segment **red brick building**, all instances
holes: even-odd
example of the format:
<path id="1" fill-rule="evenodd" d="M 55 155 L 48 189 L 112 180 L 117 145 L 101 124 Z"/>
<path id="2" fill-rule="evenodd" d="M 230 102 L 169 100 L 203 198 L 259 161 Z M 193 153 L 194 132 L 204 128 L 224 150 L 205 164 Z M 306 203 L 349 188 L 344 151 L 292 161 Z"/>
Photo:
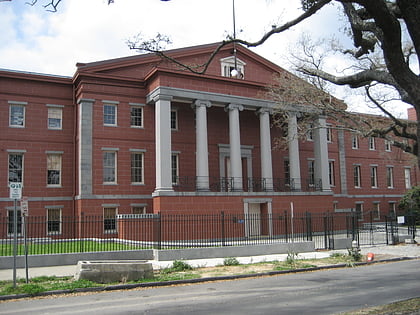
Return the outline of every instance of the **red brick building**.
<path id="1" fill-rule="evenodd" d="M 49 221 L 56 221 L 63 216 L 80 216 L 87 213 L 103 216 L 105 222 L 114 220 L 116 214 L 171 212 L 176 213 L 209 213 L 221 211 L 236 213 L 270 214 L 274 211 L 290 209 L 291 201 L 296 212 L 352 211 L 374 211 L 379 215 L 395 211 L 397 203 L 407 189 L 418 184 L 418 171 L 412 157 L 381 139 L 362 139 L 348 131 L 334 128 L 335 123 L 319 116 L 312 137 L 303 142 L 294 137 L 298 112 L 292 103 L 289 107 L 288 136 L 288 150 L 274 149 L 274 139 L 285 135 L 271 124 L 272 113 L 276 106 L 266 95 L 266 86 L 272 84 L 273 74 L 286 71 L 244 47 L 237 47 L 236 64 L 240 74 L 232 78 L 230 71 L 236 67 L 232 46 L 221 49 L 204 75 L 195 74 L 152 54 L 142 55 L 77 65 L 77 70 L 73 78 L 4 70 L 0 70 L 0 211 L 8 213 L 13 209 L 13 200 L 9 199 L 8 182 L 22 182 L 24 195 L 29 198 L 29 216 L 46 215 Z M 210 44 L 169 51 L 170 56 L 190 65 L 204 63 L 217 45 Z"/>

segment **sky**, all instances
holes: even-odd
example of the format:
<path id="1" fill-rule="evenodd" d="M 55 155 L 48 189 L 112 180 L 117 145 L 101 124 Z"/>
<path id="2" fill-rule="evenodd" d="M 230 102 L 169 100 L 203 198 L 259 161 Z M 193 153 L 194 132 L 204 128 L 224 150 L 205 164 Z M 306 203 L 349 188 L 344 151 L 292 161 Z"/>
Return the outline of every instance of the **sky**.
<path id="1" fill-rule="evenodd" d="M 106 0 L 62 0 L 56 13 L 48 12 L 43 6 L 48 0 L 39 0 L 36 6 L 26 4 L 29 0 L 0 1 L 0 68 L 57 75 L 72 76 L 76 70 L 76 62 L 90 62 L 133 55 L 139 53 L 128 48 L 127 41 L 140 34 L 145 38 L 152 38 L 158 33 L 168 35 L 173 43 L 167 49 L 184 47 L 221 41 L 233 33 L 233 19 L 232 0 L 173 0 L 169 1 L 149 0 L 114 0 L 114 4 L 108 5 Z M 279 25 L 302 14 L 300 0 L 235 0 L 235 12 L 237 37 L 251 41 L 257 41 L 273 24 Z M 332 33 L 346 41 L 341 31 L 344 17 L 340 14 L 338 5 L 328 5 L 323 11 L 291 30 L 271 38 L 263 45 L 252 49 L 258 54 L 286 69 L 290 67 L 286 60 L 290 48 L 304 31 L 314 37 L 329 37 Z M 332 94 L 348 103 L 353 110 L 370 112 L 361 98 L 350 94 L 348 90 L 336 88 Z M 342 61 L 338 59 L 331 63 L 330 68 L 338 66 Z"/>

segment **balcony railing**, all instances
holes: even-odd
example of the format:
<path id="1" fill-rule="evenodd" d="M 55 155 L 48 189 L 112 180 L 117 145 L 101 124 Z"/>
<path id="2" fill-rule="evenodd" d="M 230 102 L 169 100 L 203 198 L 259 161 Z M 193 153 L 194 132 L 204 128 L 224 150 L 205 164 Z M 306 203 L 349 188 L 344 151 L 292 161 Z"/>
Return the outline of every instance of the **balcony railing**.
<path id="1" fill-rule="evenodd" d="M 306 192 L 322 190 L 321 179 L 307 179 L 293 178 L 289 179 L 279 178 L 274 178 L 270 179 L 266 178 L 245 178 L 243 179 L 231 177 L 202 177 L 180 176 L 173 185 L 175 191 L 185 192 L 200 191 L 223 192 L 232 192 L 236 191 L 251 192 L 289 192 L 302 191 Z M 208 190 L 203 188 L 203 183 L 208 183 Z"/>

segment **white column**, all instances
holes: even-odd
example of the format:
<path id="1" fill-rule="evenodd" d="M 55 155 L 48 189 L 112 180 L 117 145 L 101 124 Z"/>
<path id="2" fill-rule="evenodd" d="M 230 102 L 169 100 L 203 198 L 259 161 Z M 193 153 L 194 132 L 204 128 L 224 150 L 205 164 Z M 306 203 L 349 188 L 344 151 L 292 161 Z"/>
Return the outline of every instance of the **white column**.
<path id="1" fill-rule="evenodd" d="M 261 178 L 264 183 L 265 181 L 265 191 L 272 191 L 273 189 L 272 161 L 271 143 L 270 122 L 269 113 L 270 115 L 270 109 L 262 108 L 257 111 L 259 115 L 260 125 L 260 137 L 261 159 Z"/>
<path id="2" fill-rule="evenodd" d="M 171 96 L 162 95 L 158 95 L 154 98 L 155 104 L 155 132 L 156 154 L 156 183 L 155 192 L 172 191 L 171 156 L 171 127 L 170 123 L 171 107 Z"/>
<path id="3" fill-rule="evenodd" d="M 195 108 L 196 118 L 196 175 L 197 179 L 196 186 L 197 190 L 209 190 L 209 177 L 208 154 L 208 144 L 207 121 L 207 110 L 211 105 L 210 101 L 196 100 L 192 107 Z"/>
<path id="4" fill-rule="evenodd" d="M 243 106 L 236 104 L 230 104 L 224 109 L 229 112 L 229 128 L 230 150 L 231 175 L 233 179 L 233 185 L 232 190 L 236 191 L 240 191 L 243 189 L 242 182 L 242 170 L 241 151 L 240 132 L 239 115 L 239 111 L 243 111 Z"/>
<path id="5" fill-rule="evenodd" d="M 321 187 L 322 191 L 330 191 L 331 189 L 329 183 L 329 175 L 328 154 L 327 131 L 326 120 L 325 116 L 319 116 L 316 122 L 314 133 L 314 144 L 315 166 L 315 181 L 321 179 Z"/>
<path id="6" fill-rule="evenodd" d="M 300 164 L 298 136 L 297 119 L 297 112 L 288 112 L 288 138 L 289 160 L 289 170 L 292 188 L 295 190 L 301 190 L 301 181 Z"/>

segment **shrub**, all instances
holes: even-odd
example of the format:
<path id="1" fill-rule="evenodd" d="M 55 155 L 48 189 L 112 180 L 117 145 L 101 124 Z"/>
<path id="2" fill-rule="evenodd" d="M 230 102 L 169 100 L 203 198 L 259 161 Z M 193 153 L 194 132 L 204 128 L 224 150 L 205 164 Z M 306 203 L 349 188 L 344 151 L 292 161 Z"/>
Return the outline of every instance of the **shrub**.
<path id="1" fill-rule="evenodd" d="M 224 263 L 222 263 L 226 266 L 235 266 L 240 265 L 240 262 L 236 259 L 238 258 L 232 257 L 228 258 L 226 258 L 224 259 Z"/>
<path id="2" fill-rule="evenodd" d="M 175 260 L 172 265 L 171 269 L 173 270 L 171 271 L 181 271 L 192 270 L 193 268 L 193 267 L 184 261 L 179 260 Z"/>

